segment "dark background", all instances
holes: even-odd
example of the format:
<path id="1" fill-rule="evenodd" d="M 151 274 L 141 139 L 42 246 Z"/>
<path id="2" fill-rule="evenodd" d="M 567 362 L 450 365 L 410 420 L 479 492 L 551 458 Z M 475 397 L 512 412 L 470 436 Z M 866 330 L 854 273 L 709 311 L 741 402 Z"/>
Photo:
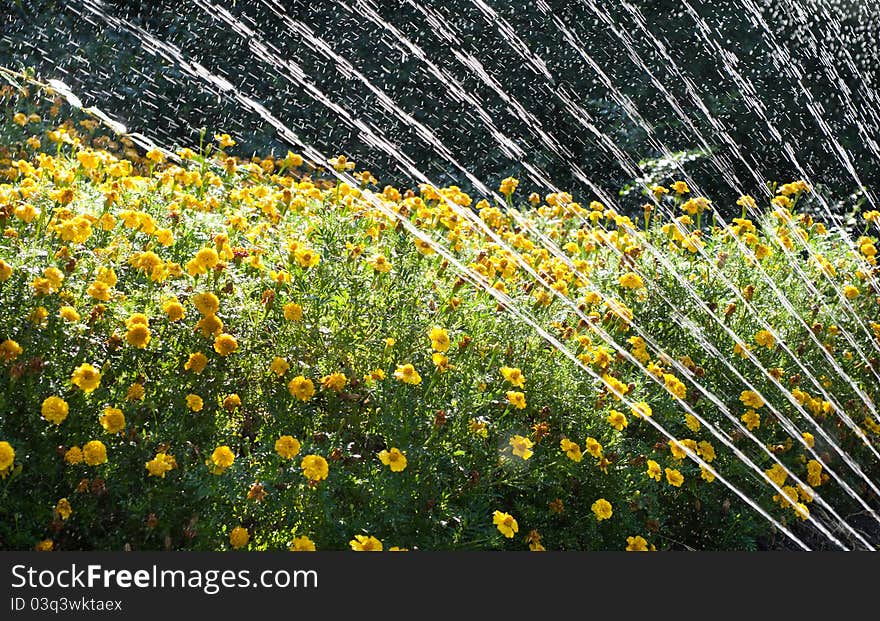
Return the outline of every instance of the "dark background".
<path id="1" fill-rule="evenodd" d="M 877 133 L 879 3 L 820 0 L 679 0 L 489 2 L 525 46 L 546 65 L 549 76 L 529 66 L 516 50 L 499 19 L 486 16 L 471 0 L 430 0 L 363 2 L 423 51 L 445 78 L 437 78 L 387 30 L 369 21 L 356 0 L 216 1 L 258 34 L 244 37 L 194 0 L 152 2 L 105 2 L 105 11 L 139 26 L 242 90 L 325 154 L 347 153 L 384 183 L 414 186 L 413 176 L 327 107 L 316 101 L 284 71 L 255 55 L 248 42 L 272 45 L 282 63 L 297 64 L 312 84 L 399 149 L 432 181 L 475 191 L 468 178 L 408 125 L 382 107 L 364 83 L 307 44 L 319 38 L 403 110 L 433 132 L 463 168 L 494 189 L 505 175 L 520 176 L 523 191 L 547 192 L 548 186 L 528 174 L 525 164 L 584 202 L 593 197 L 573 163 L 597 186 L 615 193 L 633 180 L 638 161 L 661 156 L 663 149 L 690 151 L 709 145 L 715 157 L 696 157 L 685 166 L 718 207 L 732 206 L 739 193 L 761 194 L 761 182 L 800 178 L 796 164 L 831 197 L 844 198 L 857 189 L 856 176 L 872 190 L 878 170 Z M 176 65 L 146 51 L 135 35 L 90 16 L 79 0 L 0 1 L 0 65 L 33 66 L 41 77 L 63 79 L 83 100 L 166 145 L 198 145 L 199 127 L 228 132 L 239 141 L 238 154 L 286 153 L 288 147 L 258 115 L 217 94 Z M 457 84 L 480 104 L 496 128 L 522 150 L 505 153 L 473 103 L 449 95 Z M 461 60 L 473 58 L 510 99 L 506 101 Z M 553 16 L 567 28 L 577 44 L 607 76 L 603 78 L 566 39 Z M 292 20 L 307 27 L 314 35 L 293 31 L 272 9 L 282 5 Z M 431 25 L 418 5 L 439 17 L 444 26 Z M 657 84 L 666 88 L 682 112 L 676 112 Z M 582 109 L 581 121 L 566 107 L 565 100 Z M 645 28 L 639 26 L 628 6 L 641 11 Z M 517 102 L 530 116 L 522 120 L 510 102 Z M 623 203 L 637 207 L 642 197 L 631 194 Z M 633 60 L 624 43 L 629 42 L 645 69 Z M 545 145 L 535 129 L 539 125 L 553 144 Z M 844 153 L 824 134 L 817 115 Z M 852 161 L 850 173 L 840 159 Z"/>

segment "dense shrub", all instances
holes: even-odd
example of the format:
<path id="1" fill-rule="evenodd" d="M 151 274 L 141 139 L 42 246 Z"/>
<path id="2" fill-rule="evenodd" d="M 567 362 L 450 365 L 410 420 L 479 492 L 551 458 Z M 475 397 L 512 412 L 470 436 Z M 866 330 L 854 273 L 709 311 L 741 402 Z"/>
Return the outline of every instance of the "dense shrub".
<path id="1" fill-rule="evenodd" d="M 396 191 L 339 157 L 331 163 L 358 182 L 343 183 L 298 156 L 240 159 L 227 135 L 171 164 L 161 152 L 138 153 L 127 138 L 103 134 L 95 123 L 55 104 L 50 111 L 7 86 L 4 98 L 0 209 L 0 548 L 11 549 L 228 548 L 281 549 L 315 544 L 318 548 L 383 547 L 512 549 L 743 548 L 778 545 L 775 529 L 715 477 L 720 475 L 813 545 L 807 516 L 833 522 L 812 497 L 817 493 L 847 516 L 860 507 L 827 472 L 832 471 L 876 507 L 876 499 L 833 449 L 836 443 L 876 481 L 877 424 L 869 407 L 877 395 L 876 211 L 865 215 L 863 234 L 852 244 L 799 211 L 810 190 L 803 182 L 779 186 L 770 207 L 740 199 L 743 217 L 724 227 L 712 216 L 714 205 L 690 194 L 684 182 L 653 189 L 660 202 L 639 222 L 563 193 L 519 201 L 514 179 L 501 183 L 508 204 L 477 203 L 456 187 Z M 752 472 L 721 438 L 750 458 L 767 477 Z M 560 344 L 543 339 L 521 317 L 529 317 Z M 428 233 L 431 244 L 412 236 L 404 222 Z M 670 444 L 655 422 L 681 441 Z"/>

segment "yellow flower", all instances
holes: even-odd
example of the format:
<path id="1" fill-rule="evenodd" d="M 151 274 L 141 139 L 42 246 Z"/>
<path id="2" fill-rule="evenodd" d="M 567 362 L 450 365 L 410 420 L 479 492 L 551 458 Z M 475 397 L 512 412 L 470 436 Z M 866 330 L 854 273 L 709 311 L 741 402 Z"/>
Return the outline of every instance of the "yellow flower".
<path id="1" fill-rule="evenodd" d="M 603 498 L 600 498 L 592 504 L 591 509 L 595 515 L 598 521 L 609 519 L 613 513 L 611 504 Z"/>
<path id="2" fill-rule="evenodd" d="M 288 383 L 288 389 L 291 395 L 304 402 L 308 401 L 313 396 L 315 391 L 313 382 L 309 379 L 305 378 L 302 376 L 297 376 Z"/>
<path id="3" fill-rule="evenodd" d="M 72 515 L 73 511 L 70 503 L 67 498 L 63 498 L 58 501 L 55 508 L 55 512 L 62 520 L 66 520 Z"/>
<path id="4" fill-rule="evenodd" d="M 705 462 L 710 463 L 715 460 L 716 454 L 714 448 L 710 442 L 703 440 L 698 443 L 698 452 L 700 456 Z"/>
<path id="5" fill-rule="evenodd" d="M 285 459 L 291 459 L 297 455 L 301 449 L 301 445 L 298 440 L 289 435 L 282 435 L 275 443 L 274 447 L 279 456 Z"/>
<path id="6" fill-rule="evenodd" d="M 710 469 L 704 466 L 700 466 L 701 472 L 701 478 L 708 483 L 712 483 L 715 479 L 715 473 Z"/>
<path id="7" fill-rule="evenodd" d="M 493 514 L 493 523 L 504 537 L 511 538 L 518 532 L 518 524 L 511 514 L 495 510 Z"/>
<path id="8" fill-rule="evenodd" d="M 510 197 L 514 193 L 518 186 L 519 182 L 516 178 L 512 177 L 508 177 L 503 179 L 499 187 L 500 193 L 506 197 Z"/>
<path id="9" fill-rule="evenodd" d="M 73 446 L 65 452 L 64 458 L 65 462 L 71 465 L 76 465 L 82 463 L 84 460 L 84 456 L 82 451 L 78 446 Z"/>
<path id="10" fill-rule="evenodd" d="M 7 339 L 0 343 L 0 359 L 7 362 L 14 361 L 23 351 L 19 344 L 15 340 Z"/>
<path id="11" fill-rule="evenodd" d="M 667 482 L 671 485 L 675 487 L 679 487 L 683 484 L 684 479 L 681 473 L 676 469 L 665 468 L 665 471 Z"/>
<path id="12" fill-rule="evenodd" d="M 111 296 L 111 287 L 104 282 L 95 280 L 87 289 L 87 292 L 91 297 L 101 301 L 109 301 Z"/>
<path id="13" fill-rule="evenodd" d="M 126 400 L 131 401 L 142 401 L 145 395 L 145 391 L 143 385 L 139 383 L 133 383 L 128 389 L 126 393 Z"/>
<path id="14" fill-rule="evenodd" d="M 223 333 L 216 337 L 214 343 L 214 350 L 220 355 L 225 357 L 228 356 L 236 351 L 238 347 L 238 341 L 231 335 Z"/>
<path id="15" fill-rule="evenodd" d="M 802 436 L 806 445 L 810 448 L 813 448 L 815 445 L 815 439 L 812 433 L 806 432 L 802 432 Z"/>
<path id="16" fill-rule="evenodd" d="M 239 526 L 231 530 L 229 537 L 230 545 L 235 549 L 240 549 L 246 546 L 250 539 L 250 535 L 247 529 Z"/>
<path id="17" fill-rule="evenodd" d="M 469 432 L 476 435 L 483 437 L 484 439 L 488 437 L 488 425 L 486 422 L 473 418 L 469 420 L 468 427 Z"/>
<path id="18" fill-rule="evenodd" d="M 151 333 L 149 329 L 146 325 L 138 323 L 131 326 L 126 333 L 126 339 L 130 345 L 142 349 L 147 347 L 151 339 Z"/>
<path id="19" fill-rule="evenodd" d="M 528 460 L 533 455 L 533 451 L 530 450 L 535 444 L 528 438 L 519 435 L 515 435 L 510 439 L 509 444 L 512 448 L 513 455 L 520 457 L 524 460 Z"/>
<path id="20" fill-rule="evenodd" d="M 573 461 L 578 462 L 582 461 L 583 456 L 579 445 L 563 437 L 560 442 L 560 448 L 567 456 L 567 457 Z"/>
<path id="21" fill-rule="evenodd" d="M 691 192 L 687 183 L 683 181 L 676 181 L 671 185 L 671 189 L 678 194 L 683 194 Z"/>
<path id="22" fill-rule="evenodd" d="M 165 157 L 164 153 L 160 149 L 154 148 L 147 151 L 145 155 L 146 158 L 155 164 L 158 164 L 164 161 Z"/>
<path id="23" fill-rule="evenodd" d="M 228 148 L 234 146 L 237 142 L 228 135 L 230 134 L 222 133 L 224 134 L 216 133 L 214 135 L 214 139 L 218 144 L 220 148 Z"/>
<path id="24" fill-rule="evenodd" d="M 204 337 L 206 338 L 219 336 L 222 332 L 223 328 L 223 323 L 221 319 L 215 315 L 205 315 L 196 324 Z"/>
<path id="25" fill-rule="evenodd" d="M 35 547 L 35 551 L 48 552 L 53 550 L 54 546 L 53 540 L 49 539 L 41 540 Z"/>
<path id="26" fill-rule="evenodd" d="M 398 448 L 392 448 L 389 450 L 381 450 L 378 456 L 381 462 L 388 467 L 394 472 L 401 472 L 407 467 L 407 461 L 405 456 Z"/>
<path id="27" fill-rule="evenodd" d="M 332 390 L 338 392 L 342 390 L 347 383 L 347 379 L 345 375 L 339 372 L 335 372 L 320 379 L 321 384 L 324 389 Z"/>
<path id="28" fill-rule="evenodd" d="M 782 487 L 787 479 L 788 475 L 784 467 L 777 463 L 776 463 L 769 469 L 765 470 L 765 474 L 772 482 L 781 487 Z"/>
<path id="29" fill-rule="evenodd" d="M 674 440 L 670 440 L 668 443 L 672 457 L 677 460 L 684 459 L 687 455 L 683 447 L 678 442 Z"/>
<path id="30" fill-rule="evenodd" d="M 94 440 L 85 444 L 82 449 L 83 457 L 85 463 L 90 466 L 96 466 L 107 462 L 106 446 L 100 441 Z"/>
<path id="31" fill-rule="evenodd" d="M 106 407 L 99 418 L 99 422 L 102 428 L 108 433 L 114 434 L 122 431 L 125 427 L 126 423 L 124 415 L 120 409 L 111 407 Z"/>
<path id="32" fill-rule="evenodd" d="M 507 401 L 517 409 L 526 409 L 526 403 L 524 393 L 516 391 L 507 391 L 506 394 Z"/>
<path id="33" fill-rule="evenodd" d="M 152 460 L 145 462 L 145 468 L 148 470 L 149 476 L 154 476 L 164 478 L 166 474 L 176 466 L 176 462 L 172 456 L 170 456 L 163 452 L 159 452 Z"/>
<path id="34" fill-rule="evenodd" d="M 514 368 L 503 366 L 500 370 L 501 374 L 505 380 L 511 384 L 512 386 L 522 388 L 525 380 L 524 376 L 519 368 Z"/>
<path id="35" fill-rule="evenodd" d="M 811 459 L 807 464 L 807 469 L 808 473 L 807 478 L 807 483 L 813 487 L 819 487 L 822 483 L 822 471 L 823 467 L 821 463 L 813 459 Z"/>
<path id="36" fill-rule="evenodd" d="M 690 414 L 685 414 L 685 423 L 688 428 L 694 433 L 700 432 L 701 425 L 698 419 L 694 416 Z"/>
<path id="37" fill-rule="evenodd" d="M 219 310 L 219 300 L 216 295 L 210 292 L 205 292 L 195 295 L 192 299 L 193 303 L 202 316 L 215 315 Z"/>
<path id="38" fill-rule="evenodd" d="M 773 348 L 775 344 L 775 339 L 773 334 L 766 330 L 762 330 L 755 334 L 755 341 L 759 346 L 763 346 L 769 349 Z"/>
<path id="39" fill-rule="evenodd" d="M 270 372 L 274 373 L 279 378 L 284 376 L 290 367 L 286 360 L 283 358 L 275 356 L 272 361 L 269 368 Z"/>
<path id="40" fill-rule="evenodd" d="M 592 456 L 597 459 L 601 458 L 603 454 L 603 447 L 598 441 L 591 437 L 587 437 L 585 443 L 585 448 L 587 452 Z"/>
<path id="41" fill-rule="evenodd" d="M 327 478 L 329 473 L 329 466 L 326 460 L 321 456 L 312 454 L 304 457 L 301 463 L 301 467 L 306 478 L 311 482 L 315 482 L 323 480 Z"/>
<path id="42" fill-rule="evenodd" d="M 198 412 L 202 410 L 204 404 L 202 399 L 200 396 L 193 394 L 188 394 L 186 397 L 186 404 L 188 409 L 194 412 Z"/>
<path id="43" fill-rule="evenodd" d="M 229 447 L 224 445 L 215 448 L 207 464 L 212 468 L 212 473 L 216 475 L 221 474 L 234 463 L 235 455 Z"/>
<path id="44" fill-rule="evenodd" d="M 753 410 L 754 409 L 749 409 L 741 416 L 741 420 L 746 424 L 748 430 L 752 430 L 760 427 L 760 415 Z"/>
<path id="45" fill-rule="evenodd" d="M 202 270 L 201 273 L 203 273 L 209 269 L 216 267 L 219 263 L 219 256 L 216 250 L 212 248 L 206 247 L 199 250 L 196 255 L 194 260 L 196 265 Z"/>
<path id="46" fill-rule="evenodd" d="M 747 408 L 759 409 L 764 406 L 765 403 L 761 396 L 751 390 L 741 391 L 740 400 Z"/>
<path id="47" fill-rule="evenodd" d="M 42 402 L 41 413 L 44 419 L 57 425 L 59 425 L 68 417 L 69 407 L 66 401 L 56 396 L 49 396 Z"/>
<path id="48" fill-rule="evenodd" d="M 303 311 L 302 307 L 299 304 L 291 302 L 292 303 L 285 304 L 283 308 L 283 314 L 285 319 L 289 321 L 299 321 L 302 319 Z"/>
<path id="49" fill-rule="evenodd" d="M 647 542 L 643 537 L 639 536 L 631 536 L 627 538 L 627 542 L 626 551 L 631 552 L 641 552 L 648 551 L 648 547 Z"/>
<path id="50" fill-rule="evenodd" d="M 687 389 L 684 383 L 679 380 L 676 376 L 667 373 L 663 375 L 664 383 L 669 392 L 679 399 L 685 399 L 687 394 Z"/>
<path id="51" fill-rule="evenodd" d="M 223 408 L 230 412 L 241 406 L 242 402 L 240 397 L 235 392 L 224 397 L 222 404 Z"/>
<path id="52" fill-rule="evenodd" d="M 450 341 L 448 333 L 444 328 L 435 325 L 429 332 L 429 337 L 431 341 L 431 345 L 434 350 L 441 353 L 449 351 L 450 346 Z"/>
<path id="53" fill-rule="evenodd" d="M 15 451 L 9 442 L 5 441 L 0 441 L 0 477 L 5 478 L 9 471 L 11 471 L 14 465 Z"/>
<path id="54" fill-rule="evenodd" d="M 607 420 L 612 427 L 619 431 L 622 431 L 628 425 L 628 421 L 625 415 L 620 412 L 615 410 L 611 410 L 608 415 Z"/>
<path id="55" fill-rule="evenodd" d="M 394 373 L 395 378 L 408 384 L 417 385 L 423 380 L 415 369 L 412 364 L 398 365 L 397 368 Z"/>
<path id="56" fill-rule="evenodd" d="M 188 359 L 184 366 L 185 370 L 190 371 L 190 370 L 198 374 L 202 373 L 207 366 L 208 360 L 204 354 L 200 352 L 196 352 L 189 355 Z"/>
<path id="57" fill-rule="evenodd" d="M 652 409 L 647 403 L 643 402 L 638 402 L 631 407 L 631 411 L 633 415 L 637 418 L 648 417 L 652 417 Z"/>
<path id="58" fill-rule="evenodd" d="M 295 257 L 298 264 L 303 268 L 311 268 L 317 266 L 320 261 L 320 255 L 312 249 L 304 247 L 296 249 Z"/>
<path id="59" fill-rule="evenodd" d="M 361 535 L 356 535 L 354 539 L 349 542 L 352 550 L 360 552 L 370 552 L 381 551 L 383 550 L 383 546 L 382 542 L 373 536 Z"/>
<path id="60" fill-rule="evenodd" d="M 656 481 L 660 481 L 662 477 L 662 471 L 660 465 L 656 461 L 652 460 L 647 460 L 647 473 L 648 477 Z"/>
<path id="61" fill-rule="evenodd" d="M 856 287 L 851 285 L 846 285 L 844 288 L 844 293 L 846 298 L 850 300 L 857 298 L 860 294 L 860 290 Z"/>
<path id="62" fill-rule="evenodd" d="M 70 306 L 65 306 L 59 307 L 59 316 L 66 321 L 71 322 L 76 322 L 80 320 L 80 316 L 76 309 Z"/>
<path id="63" fill-rule="evenodd" d="M 316 551 L 315 543 L 307 536 L 301 536 L 293 539 L 288 548 L 291 551 L 297 552 L 308 551 Z"/>
<path id="64" fill-rule="evenodd" d="M 384 254 L 377 254 L 367 259 L 367 263 L 372 266 L 375 271 L 382 273 L 387 273 L 391 271 L 392 267 L 391 263 L 388 260 Z"/>
<path id="65" fill-rule="evenodd" d="M 71 382 L 87 394 L 92 392 L 100 386 L 101 373 L 91 365 L 87 363 L 83 363 L 76 368 L 73 373 L 71 378 Z"/>
<path id="66" fill-rule="evenodd" d="M 619 278 L 618 281 L 619 285 L 627 289 L 634 290 L 640 289 L 645 287 L 643 280 L 639 275 L 632 272 L 628 272 Z"/>

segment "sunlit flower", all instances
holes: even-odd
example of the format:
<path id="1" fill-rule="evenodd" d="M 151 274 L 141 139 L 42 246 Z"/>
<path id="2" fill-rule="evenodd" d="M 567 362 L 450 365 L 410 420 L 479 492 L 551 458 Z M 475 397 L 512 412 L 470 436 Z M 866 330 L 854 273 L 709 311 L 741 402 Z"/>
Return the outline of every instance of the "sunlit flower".
<path id="1" fill-rule="evenodd" d="M 309 481 L 316 482 L 326 479 L 329 473 L 329 466 L 326 460 L 321 456 L 312 454 L 305 456 L 301 462 L 301 466 L 304 475 Z"/>
<path id="2" fill-rule="evenodd" d="M 229 537 L 230 545 L 235 549 L 240 549 L 246 546 L 250 540 L 250 535 L 247 529 L 239 526 L 231 530 Z"/>
<path id="3" fill-rule="evenodd" d="M 110 407 L 106 407 L 98 419 L 101 426 L 106 432 L 111 434 L 118 433 L 124 429 L 126 424 L 125 417 L 121 409 Z"/>
<path id="4" fill-rule="evenodd" d="M 236 351 L 238 347 L 238 343 L 234 336 L 227 334 L 221 334 L 215 338 L 214 347 L 215 352 L 224 357 L 228 356 Z"/>
<path id="5" fill-rule="evenodd" d="M 764 401 L 761 396 L 754 392 L 749 390 L 741 392 L 740 401 L 747 407 L 752 408 L 757 410 L 764 406 Z"/>
<path id="6" fill-rule="evenodd" d="M 188 359 L 184 366 L 185 370 L 194 372 L 198 374 L 202 373 L 208 364 L 208 359 L 202 352 L 196 352 L 189 355 Z"/>
<path id="7" fill-rule="evenodd" d="M 395 378 L 405 383 L 414 385 L 418 384 L 423 380 L 415 369 L 412 364 L 404 364 L 402 365 L 398 365 L 394 373 Z"/>
<path id="8" fill-rule="evenodd" d="M 383 546 L 382 542 L 373 536 L 361 535 L 355 535 L 355 538 L 349 542 L 351 549 L 358 552 L 374 552 L 383 550 Z"/>
<path id="9" fill-rule="evenodd" d="M 344 388 L 347 382 L 347 377 L 342 373 L 336 372 L 320 378 L 320 383 L 324 389 L 331 390 L 338 392 Z"/>
<path id="10" fill-rule="evenodd" d="M 6 441 L 0 441 L 0 478 L 5 478 L 7 474 L 11 471 L 14 465 L 15 456 L 15 452 L 11 444 Z"/>
<path id="11" fill-rule="evenodd" d="M 511 514 L 495 510 L 493 514 L 493 523 L 504 537 L 511 538 L 518 532 L 518 524 Z"/>
<path id="12" fill-rule="evenodd" d="M 512 386 L 522 388 L 524 385 L 525 379 L 520 369 L 503 366 L 500 370 L 500 372 L 504 379 L 512 385 Z"/>
<path id="13" fill-rule="evenodd" d="M 639 536 L 627 536 L 627 542 L 626 551 L 631 552 L 641 552 L 648 551 L 648 547 L 647 542 L 643 537 Z"/>
<path id="14" fill-rule="evenodd" d="M 92 392 L 99 387 L 101 378 L 101 373 L 91 365 L 87 363 L 83 363 L 75 369 L 71 377 L 71 382 L 87 394 Z"/>
<path id="15" fill-rule="evenodd" d="M 287 435 L 282 435 L 275 443 L 274 447 L 279 456 L 285 459 L 291 459 L 297 455 L 301 449 L 301 445 L 299 441 L 291 436 Z"/>
<path id="16" fill-rule="evenodd" d="M 216 448 L 212 453 L 210 458 L 207 463 L 211 469 L 212 474 L 218 475 L 223 473 L 227 469 L 234 463 L 236 456 L 228 446 L 223 445 Z"/>
<path id="17" fill-rule="evenodd" d="M 394 472 L 402 472 L 407 466 L 407 460 L 404 454 L 397 448 L 392 448 L 389 450 L 384 450 L 380 451 L 379 456 L 380 461 Z"/>
<path id="18" fill-rule="evenodd" d="M 672 486 L 679 487 L 683 484 L 684 478 L 680 471 L 674 469 L 666 468 L 665 471 L 667 482 Z"/>
<path id="19" fill-rule="evenodd" d="M 10 338 L 0 342 L 0 360 L 7 362 L 14 361 L 23 351 L 20 345 L 15 341 Z"/>
<path id="20" fill-rule="evenodd" d="M 295 552 L 316 551 L 315 543 L 307 536 L 301 536 L 293 539 L 289 545 L 288 549 Z"/>
<path id="21" fill-rule="evenodd" d="M 105 445 L 100 441 L 95 440 L 87 442 L 82 448 L 82 452 L 84 461 L 88 466 L 96 466 L 107 462 L 107 454 Z"/>
<path id="22" fill-rule="evenodd" d="M 616 410 L 611 410 L 607 418 L 610 425 L 617 430 L 620 431 L 627 427 L 628 423 L 626 416 L 622 413 Z"/>
<path id="23" fill-rule="evenodd" d="M 67 402 L 61 398 L 56 396 L 50 396 L 43 400 L 41 407 L 41 414 L 43 418 L 52 423 L 59 425 L 67 418 L 69 410 L 69 406 Z"/>
<path id="24" fill-rule="evenodd" d="M 431 341 L 431 345 L 434 350 L 438 352 L 448 352 L 450 345 L 450 341 L 448 333 L 446 330 L 438 326 L 434 326 L 429 332 L 429 337 Z"/>
<path id="25" fill-rule="evenodd" d="M 525 409 L 526 405 L 525 396 L 522 392 L 514 391 L 507 391 L 506 394 L 507 401 L 514 407 L 518 409 Z"/>
<path id="26" fill-rule="evenodd" d="M 530 439 L 519 435 L 515 435 L 510 439 L 509 444 L 512 448 L 513 455 L 520 457 L 524 460 L 528 460 L 533 454 L 531 448 L 535 445 Z"/>
<path id="27" fill-rule="evenodd" d="M 302 376 L 297 376 L 288 383 L 288 389 L 291 395 L 303 402 L 307 401 L 314 395 L 315 389 L 312 381 Z"/>
<path id="28" fill-rule="evenodd" d="M 591 507 L 592 512 L 594 513 L 598 521 L 600 521 L 611 518 L 613 513 L 611 503 L 603 498 L 600 498 L 593 503 Z"/>
<path id="29" fill-rule="evenodd" d="M 579 445 L 565 438 L 560 441 L 560 447 L 567 457 L 573 461 L 578 462 L 582 460 L 583 456 Z"/>

